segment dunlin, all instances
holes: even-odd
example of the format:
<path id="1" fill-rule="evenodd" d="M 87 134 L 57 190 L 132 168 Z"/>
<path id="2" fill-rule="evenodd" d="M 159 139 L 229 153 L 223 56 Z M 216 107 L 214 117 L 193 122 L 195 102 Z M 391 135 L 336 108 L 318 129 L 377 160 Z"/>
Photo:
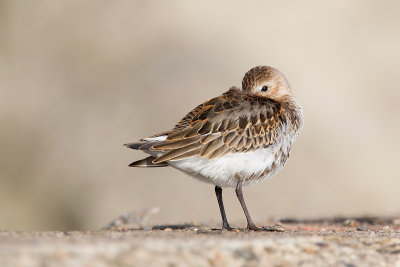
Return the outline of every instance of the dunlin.
<path id="1" fill-rule="evenodd" d="M 268 229 L 256 227 L 248 211 L 243 197 L 242 186 L 258 183 L 277 173 L 286 164 L 292 145 L 303 127 L 303 114 L 302 109 L 296 100 L 287 79 L 276 69 L 266 66 L 258 66 L 249 70 L 245 75 L 242 81 L 242 88 L 232 87 L 222 95 L 205 102 L 192 110 L 171 130 L 125 145 L 130 148 L 142 151 L 150 155 L 144 159 L 130 163 L 130 167 L 163 167 L 170 166 L 198 179 L 215 185 L 215 190 L 222 219 L 222 229 L 232 230 L 226 217 L 222 196 L 222 187 L 235 187 L 237 196 L 247 219 L 247 229 L 257 231 Z"/>

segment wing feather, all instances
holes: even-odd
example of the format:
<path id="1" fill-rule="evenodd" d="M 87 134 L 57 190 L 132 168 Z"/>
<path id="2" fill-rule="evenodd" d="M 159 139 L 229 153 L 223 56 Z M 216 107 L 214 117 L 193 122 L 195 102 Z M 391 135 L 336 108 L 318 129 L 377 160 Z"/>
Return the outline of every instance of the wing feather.
<path id="1" fill-rule="evenodd" d="M 201 138 L 201 142 L 204 146 L 205 145 L 214 140 L 218 138 L 219 138 L 219 134 L 208 134 L 210 135 L 202 136 Z"/>
<path id="2" fill-rule="evenodd" d="M 207 143 L 209 144 L 204 145 L 200 151 L 200 156 L 207 156 L 207 155 L 212 153 L 221 146 L 224 145 L 223 140 L 222 142 L 222 137 L 219 137 L 217 138 L 211 142 Z"/>
<path id="3" fill-rule="evenodd" d="M 198 143 L 194 143 L 187 146 L 182 147 L 177 149 L 170 150 L 167 152 L 156 158 L 153 162 L 155 164 L 169 160 L 170 160 L 182 155 L 191 151 L 198 148 L 199 147 Z"/>
<path id="4" fill-rule="evenodd" d="M 198 106 L 190 112 L 170 131 L 165 133 L 168 135 L 166 140 L 154 145 L 151 149 L 165 152 L 152 161 L 156 164 L 161 162 L 179 160 L 195 156 L 205 157 L 209 159 L 217 158 L 227 153 L 238 153 L 268 146 L 274 143 L 280 130 L 279 128 L 285 123 L 281 105 L 277 102 L 273 100 L 249 94 L 236 88 L 232 88 L 219 97 L 214 98 Z"/>
<path id="5" fill-rule="evenodd" d="M 200 136 L 195 136 L 191 138 L 180 139 L 172 141 L 164 142 L 153 145 L 152 149 L 155 150 L 171 150 L 180 148 L 197 142 L 200 140 Z"/>
<path id="6" fill-rule="evenodd" d="M 227 153 L 228 151 L 229 153 L 229 147 L 224 144 L 225 145 L 220 146 L 220 147 L 210 154 L 208 155 L 208 159 L 218 158 L 219 157 Z"/>

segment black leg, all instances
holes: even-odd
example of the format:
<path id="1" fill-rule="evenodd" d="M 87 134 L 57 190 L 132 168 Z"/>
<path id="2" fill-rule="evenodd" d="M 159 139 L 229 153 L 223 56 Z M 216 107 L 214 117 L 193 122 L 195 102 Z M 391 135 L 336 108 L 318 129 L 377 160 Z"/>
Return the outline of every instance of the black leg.
<path id="1" fill-rule="evenodd" d="M 278 226 L 264 227 L 260 228 L 255 225 L 248 211 L 243 197 L 242 186 L 242 181 L 238 182 L 236 189 L 236 194 L 238 198 L 246 217 L 247 221 L 247 228 L 248 230 L 259 231 L 265 231 L 280 232 L 284 232 L 285 230 L 285 228 Z"/>
<path id="2" fill-rule="evenodd" d="M 234 229 L 230 227 L 226 217 L 223 201 L 222 196 L 222 188 L 218 186 L 215 186 L 215 191 L 219 206 L 222 219 L 222 230 L 226 229 L 227 230 L 232 230 Z"/>
<path id="3" fill-rule="evenodd" d="M 260 231 L 264 230 L 264 229 L 257 227 L 252 220 L 247 208 L 243 197 L 242 187 L 242 183 L 243 182 L 239 181 L 236 188 L 236 194 L 238 198 L 246 217 L 247 221 L 247 229 L 250 230 L 256 231 Z"/>

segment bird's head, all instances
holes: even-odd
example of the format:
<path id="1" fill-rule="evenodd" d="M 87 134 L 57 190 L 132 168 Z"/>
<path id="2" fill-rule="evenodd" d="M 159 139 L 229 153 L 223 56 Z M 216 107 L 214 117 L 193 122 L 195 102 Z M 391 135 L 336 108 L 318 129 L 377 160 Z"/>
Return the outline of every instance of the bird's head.
<path id="1" fill-rule="evenodd" d="M 246 92 L 252 93 L 257 95 L 279 101 L 284 97 L 293 95 L 292 91 L 288 82 L 281 72 L 274 68 L 267 66 L 258 66 L 249 70 L 245 75 L 242 81 L 242 90 Z"/>

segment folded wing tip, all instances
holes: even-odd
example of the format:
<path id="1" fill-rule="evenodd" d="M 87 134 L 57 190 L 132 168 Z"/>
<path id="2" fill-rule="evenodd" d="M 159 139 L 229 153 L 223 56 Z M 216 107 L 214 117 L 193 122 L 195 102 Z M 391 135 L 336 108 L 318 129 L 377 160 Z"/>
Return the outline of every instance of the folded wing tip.
<path id="1" fill-rule="evenodd" d="M 169 165 L 165 162 L 155 162 L 156 159 L 152 156 L 149 156 L 149 157 L 133 162 L 127 166 L 132 167 L 165 167 Z"/>

